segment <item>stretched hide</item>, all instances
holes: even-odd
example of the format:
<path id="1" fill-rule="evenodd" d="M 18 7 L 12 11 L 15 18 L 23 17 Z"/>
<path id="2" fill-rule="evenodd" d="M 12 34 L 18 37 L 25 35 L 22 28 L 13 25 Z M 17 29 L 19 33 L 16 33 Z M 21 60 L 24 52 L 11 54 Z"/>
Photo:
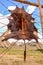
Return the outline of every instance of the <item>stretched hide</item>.
<path id="1" fill-rule="evenodd" d="M 34 25 L 34 19 L 31 14 L 29 14 L 26 12 L 25 12 L 24 8 L 20 8 L 16 7 L 17 8 L 13 11 L 9 11 L 11 12 L 11 16 L 9 18 L 10 23 L 7 25 L 9 30 L 11 30 L 11 33 L 4 36 L 3 42 L 5 40 L 6 40 L 10 38 L 23 39 L 29 39 L 27 40 L 35 39 L 37 43 L 38 41 L 38 37 L 36 33 L 37 33 L 37 29 Z M 35 33 L 34 34 L 34 32 L 35 32 Z"/>

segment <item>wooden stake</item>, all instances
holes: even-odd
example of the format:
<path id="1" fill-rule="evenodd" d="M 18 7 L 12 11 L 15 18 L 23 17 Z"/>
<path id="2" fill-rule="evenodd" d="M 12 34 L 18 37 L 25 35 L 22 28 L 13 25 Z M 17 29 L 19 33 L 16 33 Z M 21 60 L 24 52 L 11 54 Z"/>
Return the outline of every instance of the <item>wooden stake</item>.
<path id="1" fill-rule="evenodd" d="M 24 46 L 25 44 L 24 51 L 24 63 L 26 60 L 26 44 L 24 39 Z"/>

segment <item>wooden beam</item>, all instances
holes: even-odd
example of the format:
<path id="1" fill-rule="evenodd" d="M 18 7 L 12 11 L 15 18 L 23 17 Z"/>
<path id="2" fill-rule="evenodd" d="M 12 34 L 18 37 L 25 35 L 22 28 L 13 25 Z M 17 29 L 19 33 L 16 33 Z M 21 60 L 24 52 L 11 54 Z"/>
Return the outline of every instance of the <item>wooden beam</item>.
<path id="1" fill-rule="evenodd" d="M 21 3 L 30 5 L 34 6 L 39 7 L 39 4 L 33 3 L 28 1 L 16 0 L 12 0 L 14 1 L 21 2 Z M 43 5 L 40 6 L 43 8 Z"/>
<path id="2" fill-rule="evenodd" d="M 42 29 L 42 39 L 43 37 L 43 18 L 42 7 L 40 3 L 40 0 L 38 0 L 39 7 L 40 17 Z"/>

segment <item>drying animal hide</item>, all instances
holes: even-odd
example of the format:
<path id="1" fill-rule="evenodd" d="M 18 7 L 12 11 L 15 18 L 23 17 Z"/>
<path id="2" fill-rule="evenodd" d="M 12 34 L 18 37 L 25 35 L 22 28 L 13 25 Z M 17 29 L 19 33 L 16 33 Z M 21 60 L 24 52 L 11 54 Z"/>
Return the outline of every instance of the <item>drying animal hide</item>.
<path id="1" fill-rule="evenodd" d="M 8 30 L 11 30 L 11 33 L 4 36 L 5 38 L 4 37 L 3 41 L 9 39 L 9 38 L 22 39 L 29 39 L 27 40 L 35 39 L 37 43 L 38 41 L 37 30 L 35 26 L 34 25 L 34 19 L 31 14 L 29 14 L 26 12 L 25 12 L 24 8 L 20 8 L 16 7 L 16 9 L 12 11 L 13 10 L 8 10 L 11 12 L 11 16 L 9 18 L 10 23 L 6 26 L 8 26 Z"/>

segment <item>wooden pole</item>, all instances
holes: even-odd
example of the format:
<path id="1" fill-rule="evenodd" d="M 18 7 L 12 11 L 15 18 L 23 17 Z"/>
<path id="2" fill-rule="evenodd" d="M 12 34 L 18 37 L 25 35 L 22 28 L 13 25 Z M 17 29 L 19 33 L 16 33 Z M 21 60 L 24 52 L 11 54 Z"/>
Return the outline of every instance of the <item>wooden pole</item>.
<path id="1" fill-rule="evenodd" d="M 40 6 L 38 4 L 27 1 L 17 0 L 12 0 L 15 1 L 20 2 L 21 3 L 30 5 L 38 7 Z M 43 5 L 41 5 L 42 7 L 43 9 Z"/>
<path id="2" fill-rule="evenodd" d="M 38 0 L 39 9 L 40 15 L 41 24 L 42 28 L 42 39 L 43 37 L 43 20 L 42 13 L 43 15 L 42 11 L 42 7 L 40 3 L 40 0 Z"/>
<path id="3" fill-rule="evenodd" d="M 24 23 L 25 23 L 23 19 L 23 16 L 22 19 L 22 30 L 23 36 L 24 40 L 23 38 L 24 42 L 24 63 L 26 60 L 26 48 L 25 37 L 25 27 Z"/>
<path id="4" fill-rule="evenodd" d="M 26 44 L 24 39 L 24 46 L 25 44 L 24 49 L 24 63 L 26 60 Z"/>

